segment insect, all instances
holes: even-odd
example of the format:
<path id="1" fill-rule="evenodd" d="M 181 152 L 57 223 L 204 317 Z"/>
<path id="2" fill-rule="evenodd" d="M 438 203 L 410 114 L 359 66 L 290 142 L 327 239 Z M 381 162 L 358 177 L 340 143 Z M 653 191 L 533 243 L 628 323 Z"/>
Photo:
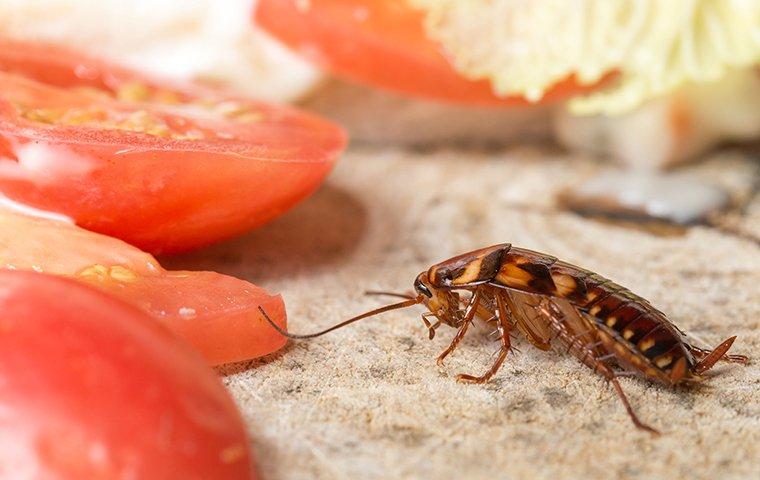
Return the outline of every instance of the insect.
<path id="1" fill-rule="evenodd" d="M 437 358 L 438 365 L 455 350 L 476 318 L 493 325 L 501 347 L 492 366 L 482 375 L 459 374 L 456 379 L 463 382 L 484 383 L 496 374 L 512 348 L 511 335 L 517 330 L 533 345 L 542 350 L 560 346 L 611 383 L 636 427 L 655 433 L 659 432 L 641 421 L 632 408 L 618 380 L 622 376 L 637 376 L 669 386 L 688 384 L 699 381 L 701 375 L 721 360 L 747 364 L 747 356 L 726 354 L 737 337 L 730 337 L 710 351 L 690 344 L 683 333 L 646 300 L 627 289 L 597 274 L 541 253 L 505 244 L 500 244 L 457 256 L 433 266 L 418 275 L 414 283 L 415 294 L 408 295 L 383 292 L 370 292 L 404 297 L 404 301 L 370 311 L 313 334 L 297 335 L 286 332 L 270 321 L 281 334 L 297 339 L 314 338 L 359 320 L 391 310 L 422 304 L 429 310 L 421 316 L 432 340 L 439 326 L 444 324 L 457 329 L 453 341 Z"/>

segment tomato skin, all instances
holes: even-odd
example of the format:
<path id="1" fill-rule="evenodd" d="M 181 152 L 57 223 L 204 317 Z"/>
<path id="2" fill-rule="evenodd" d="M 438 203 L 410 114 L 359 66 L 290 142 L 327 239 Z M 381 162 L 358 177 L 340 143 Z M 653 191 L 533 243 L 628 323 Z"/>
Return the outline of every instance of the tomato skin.
<path id="1" fill-rule="evenodd" d="M 136 80 L 145 81 L 152 85 L 158 85 L 159 82 L 143 75 L 139 75 L 135 72 L 83 54 L 62 46 L 39 42 L 22 41 L 0 38 L 0 71 L 18 74 L 48 84 L 63 87 L 84 86 L 99 89 L 115 89 L 120 84 Z"/>
<path id="2" fill-rule="evenodd" d="M 332 168 L 333 162 L 282 162 L 245 158 L 233 155 L 199 151 L 133 150 L 127 145 L 89 145 L 60 143 L 37 136 L 21 137 L 6 129 L 6 136 L 16 142 L 16 153 L 28 146 L 59 164 L 47 170 L 33 170 L 17 162 L 0 169 L 0 192 L 13 200 L 36 208 L 69 216 L 84 228 L 119 238 L 154 254 L 175 254 L 195 249 L 240 234 L 265 223 L 288 210 L 315 190 Z"/>
<path id="3" fill-rule="evenodd" d="M 250 283 L 236 278 L 211 272 L 167 271 L 150 255 L 119 240 L 82 229 L 64 221 L 33 217 L 0 207 L 0 269 L 39 271 L 54 275 L 70 277 L 94 287 L 135 306 L 169 328 L 200 352 L 209 364 L 215 365 L 246 360 L 269 354 L 283 347 L 287 340 L 273 329 L 260 315 L 259 306 L 282 328 L 286 328 L 285 305 L 280 295 L 272 295 Z"/>
<path id="4" fill-rule="evenodd" d="M 286 324 L 285 306 L 281 296 L 269 294 L 264 290 L 240 279 L 212 272 L 163 271 L 160 275 L 143 277 L 135 281 L 122 282 L 111 280 L 78 278 L 83 281 L 140 308 L 161 322 L 199 351 L 210 365 L 217 365 L 248 360 L 272 353 L 285 346 L 287 339 L 274 330 L 261 316 L 258 310 L 259 306 L 283 328 Z"/>
<path id="5" fill-rule="evenodd" d="M 83 227 L 120 238 L 153 253 L 171 254 L 191 250 L 236 235 L 266 223 L 312 193 L 330 171 L 347 142 L 344 130 L 314 115 L 285 107 L 277 107 L 193 85 L 162 82 L 61 48 L 0 40 L 0 192 L 13 200 L 40 209 L 67 215 Z M 36 108 L 90 108 L 123 114 L 148 112 L 175 126 L 195 126 L 207 136 L 201 139 L 166 138 L 141 132 L 79 124 L 53 125 L 24 119 L 13 105 L 30 102 Z M 232 103 L 249 109 L 261 118 L 244 124 L 200 110 L 201 102 Z M 153 99 L 130 101 L 117 99 L 120 88 L 137 83 L 171 96 L 182 105 L 165 104 Z M 82 91 L 85 87 L 99 92 Z"/>
<path id="6" fill-rule="evenodd" d="M 0 410 L 0 478 L 111 479 L 124 478 L 247 479 L 254 477 L 245 429 L 234 404 L 217 377 L 193 351 L 137 309 L 77 282 L 36 273 L 0 271 Z"/>
<path id="7" fill-rule="evenodd" d="M 254 21 L 285 44 L 336 74 L 361 83 L 413 95 L 449 102 L 488 105 L 529 105 L 528 101 L 518 97 L 500 98 L 493 93 L 489 82 L 485 80 L 474 81 L 464 78 L 454 70 L 442 49 L 436 42 L 428 38 L 423 27 L 423 13 L 409 6 L 406 0 L 311 0 L 307 3 L 296 0 L 259 0 L 254 16 Z M 584 90 L 571 78 L 558 84 L 545 95 L 544 101 L 556 100 Z"/>

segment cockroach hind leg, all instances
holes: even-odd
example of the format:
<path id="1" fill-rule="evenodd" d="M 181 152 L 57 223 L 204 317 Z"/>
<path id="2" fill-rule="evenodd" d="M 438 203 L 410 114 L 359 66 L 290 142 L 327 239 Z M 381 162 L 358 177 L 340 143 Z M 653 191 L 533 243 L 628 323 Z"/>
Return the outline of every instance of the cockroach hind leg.
<path id="1" fill-rule="evenodd" d="M 748 356 L 739 354 L 733 354 L 729 355 L 727 354 L 721 359 L 731 363 L 736 363 L 744 365 L 748 365 L 750 363 L 750 359 Z"/>
<path id="2" fill-rule="evenodd" d="M 642 422 L 638 417 L 629 402 L 617 378 L 608 379 L 613 385 L 631 420 L 637 428 L 644 430 L 659 436 L 661 433 L 657 430 Z"/>

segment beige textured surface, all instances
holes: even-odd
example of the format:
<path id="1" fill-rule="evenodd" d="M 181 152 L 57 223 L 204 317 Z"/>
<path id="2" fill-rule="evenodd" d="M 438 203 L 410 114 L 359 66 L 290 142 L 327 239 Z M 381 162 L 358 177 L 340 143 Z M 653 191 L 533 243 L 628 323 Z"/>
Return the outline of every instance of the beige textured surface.
<path id="1" fill-rule="evenodd" d="M 503 108 L 485 108 L 428 101 L 333 79 L 324 83 L 314 93 L 304 100 L 301 106 L 325 116 L 345 127 L 348 131 L 353 143 L 384 146 L 389 144 L 422 147 L 441 145 L 504 145 L 516 142 L 537 141 L 548 141 L 551 137 L 552 108 L 539 106 Z"/>
<path id="2" fill-rule="evenodd" d="M 454 331 L 442 327 L 434 341 L 428 341 L 419 317 L 421 308 L 411 308 L 362 323 L 307 343 L 298 343 L 266 359 L 220 369 L 248 422 L 263 479 L 337 478 L 631 478 L 756 478 L 760 467 L 760 366 L 720 365 L 707 385 L 693 391 L 674 391 L 637 380 L 621 380 L 641 418 L 665 432 L 659 439 L 634 429 L 611 388 L 570 356 L 536 350 L 520 339 L 521 353 L 509 356 L 504 368 L 489 384 L 479 386 L 456 384 L 455 374 L 483 372 L 496 345 L 488 344 L 484 330 L 474 330 L 442 368 L 436 367 L 435 356 L 447 345 Z M 247 278 L 285 296 L 292 331 L 307 332 L 378 305 L 383 300 L 362 295 L 366 288 L 407 290 L 418 271 L 451 255 L 502 241 L 550 253 L 619 281 L 663 309 L 680 326 L 712 345 L 732 334 L 740 335 L 734 350 L 760 359 L 760 247 L 703 226 L 665 237 L 545 209 L 556 190 L 594 172 L 600 165 L 550 150 L 519 148 L 501 152 L 445 151 L 421 153 L 363 150 L 349 152 L 327 184 L 310 200 L 276 222 L 245 237 L 189 256 L 169 260 L 166 266 L 215 269 Z M 746 189 L 756 164 L 734 151 L 693 168 L 738 190 Z M 760 202 L 756 199 L 740 223 L 760 236 Z"/>

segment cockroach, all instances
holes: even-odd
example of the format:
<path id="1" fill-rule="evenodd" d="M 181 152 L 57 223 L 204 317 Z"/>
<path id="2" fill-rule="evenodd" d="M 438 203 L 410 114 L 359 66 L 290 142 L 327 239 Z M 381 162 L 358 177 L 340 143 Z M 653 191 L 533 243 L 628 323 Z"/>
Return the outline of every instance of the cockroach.
<path id="1" fill-rule="evenodd" d="M 669 386 L 689 384 L 700 380 L 702 375 L 720 360 L 748 364 L 747 356 L 727 354 L 737 336 L 732 336 L 711 350 L 697 347 L 687 341 L 685 334 L 646 300 L 627 289 L 597 274 L 541 253 L 505 244 L 499 244 L 454 257 L 431 267 L 418 275 L 414 283 L 415 294 L 399 294 L 384 292 L 367 292 L 401 296 L 405 300 L 370 311 L 313 334 L 295 335 L 282 330 L 260 309 L 262 314 L 281 334 L 294 339 L 314 338 L 359 320 L 392 310 L 423 304 L 429 310 L 421 315 L 431 340 L 440 324 L 458 329 L 451 343 L 437 358 L 438 365 L 455 350 L 476 318 L 494 325 L 500 348 L 492 366 L 482 375 L 461 374 L 456 377 L 461 382 L 484 383 L 496 374 L 511 350 L 511 333 L 520 332 L 533 346 L 545 351 L 557 344 L 611 383 L 635 426 L 653 433 L 660 433 L 641 421 L 632 408 L 618 380 L 622 376 L 636 376 Z"/>

